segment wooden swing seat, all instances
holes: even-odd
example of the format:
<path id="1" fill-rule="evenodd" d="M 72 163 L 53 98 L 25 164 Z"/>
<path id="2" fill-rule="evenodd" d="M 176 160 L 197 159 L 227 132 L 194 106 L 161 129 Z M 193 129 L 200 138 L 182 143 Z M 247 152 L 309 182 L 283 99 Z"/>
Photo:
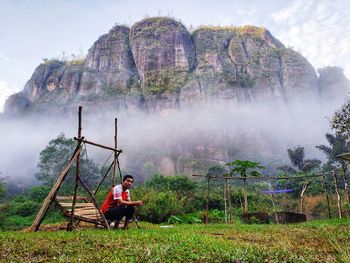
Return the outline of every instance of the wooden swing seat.
<path id="1" fill-rule="evenodd" d="M 95 203 L 89 202 L 89 201 L 87 197 L 77 196 L 76 198 L 76 202 L 74 212 L 74 219 L 98 225 L 101 225 L 106 227 L 103 218 L 102 219 L 99 209 L 93 204 Z M 71 217 L 71 212 L 73 196 L 56 196 L 55 201 L 56 204 L 62 212 L 66 217 Z"/>

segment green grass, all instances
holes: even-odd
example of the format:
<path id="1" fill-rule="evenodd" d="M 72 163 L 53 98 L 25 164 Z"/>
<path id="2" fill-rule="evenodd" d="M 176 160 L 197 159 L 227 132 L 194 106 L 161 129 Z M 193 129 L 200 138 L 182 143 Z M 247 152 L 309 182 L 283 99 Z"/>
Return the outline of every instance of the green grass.
<path id="1" fill-rule="evenodd" d="M 319 221 L 296 225 L 244 225 L 239 223 L 230 225 L 218 224 L 202 225 L 175 225 L 171 228 L 162 228 L 158 225 L 153 225 L 141 222 L 142 229 L 132 228 L 126 231 L 122 230 L 82 229 L 71 232 L 62 231 L 29 233 L 16 231 L 8 232 L 0 232 L 0 262 L 76 262 L 80 261 L 85 262 L 239 262 L 292 262 L 350 262 L 350 219 Z"/>

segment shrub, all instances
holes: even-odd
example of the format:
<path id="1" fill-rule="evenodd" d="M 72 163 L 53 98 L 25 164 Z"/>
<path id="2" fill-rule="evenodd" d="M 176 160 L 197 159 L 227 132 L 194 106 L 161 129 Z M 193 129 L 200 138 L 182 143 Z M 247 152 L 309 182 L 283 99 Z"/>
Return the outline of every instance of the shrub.
<path id="1" fill-rule="evenodd" d="M 28 198 L 29 199 L 39 203 L 43 202 L 46 197 L 52 188 L 45 186 L 35 186 L 29 189 L 27 194 Z"/>
<path id="2" fill-rule="evenodd" d="M 171 192 L 161 192 L 153 190 L 144 191 L 140 190 L 136 195 L 140 195 L 143 197 L 139 199 L 141 199 L 144 201 L 144 205 L 139 208 L 138 212 L 137 212 L 141 219 L 154 223 L 159 223 L 167 221 L 170 216 L 181 213 L 181 207 L 175 194 Z"/>
<path id="3" fill-rule="evenodd" d="M 30 216 L 34 214 L 39 210 L 40 206 L 40 204 L 31 200 L 25 200 L 24 198 L 20 197 L 21 198 L 17 198 L 10 202 L 8 207 L 7 210 L 7 214 L 11 215 L 24 216 L 22 217 Z"/>

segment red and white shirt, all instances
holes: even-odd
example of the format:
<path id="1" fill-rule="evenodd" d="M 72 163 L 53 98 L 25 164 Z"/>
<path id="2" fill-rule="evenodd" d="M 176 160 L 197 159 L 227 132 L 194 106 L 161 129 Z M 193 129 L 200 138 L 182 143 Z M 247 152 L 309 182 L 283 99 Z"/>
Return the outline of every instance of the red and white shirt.
<path id="1" fill-rule="evenodd" d="M 118 205 L 116 201 L 117 199 L 125 201 L 130 201 L 130 193 L 128 189 L 124 191 L 123 192 L 122 185 L 116 185 L 116 186 L 112 188 L 101 207 L 101 209 L 102 213 L 106 213 L 109 209 Z"/>

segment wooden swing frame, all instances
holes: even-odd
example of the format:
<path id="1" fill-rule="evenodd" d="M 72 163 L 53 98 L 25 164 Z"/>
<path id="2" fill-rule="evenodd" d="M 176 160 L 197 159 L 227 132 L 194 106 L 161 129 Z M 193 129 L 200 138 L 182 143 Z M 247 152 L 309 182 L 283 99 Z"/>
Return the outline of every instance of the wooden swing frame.
<path id="1" fill-rule="evenodd" d="M 82 106 L 79 106 L 78 115 L 78 137 L 73 137 L 77 141 L 77 145 L 68 163 L 58 177 L 51 190 L 45 199 L 33 223 L 29 229 L 30 232 L 34 232 L 39 230 L 40 226 L 53 202 L 65 216 L 70 218 L 67 225 L 67 231 L 72 231 L 74 227 L 74 220 L 83 221 L 97 225 L 101 225 L 110 231 L 109 223 L 100 209 L 95 197 L 97 193 L 112 167 L 112 184 L 115 185 L 116 171 L 117 168 L 121 179 L 122 177 L 118 158 L 122 151 L 117 149 L 117 118 L 115 118 L 115 123 L 114 148 L 86 140 L 82 135 Z M 114 159 L 110 166 L 98 184 L 96 190 L 92 192 L 81 179 L 80 174 L 80 155 L 84 144 L 88 144 L 105 149 L 110 150 L 114 152 Z M 76 162 L 74 190 L 73 196 L 56 196 L 59 190 L 74 162 Z M 77 190 L 79 183 L 84 189 L 88 193 L 88 197 L 77 196 Z"/>

